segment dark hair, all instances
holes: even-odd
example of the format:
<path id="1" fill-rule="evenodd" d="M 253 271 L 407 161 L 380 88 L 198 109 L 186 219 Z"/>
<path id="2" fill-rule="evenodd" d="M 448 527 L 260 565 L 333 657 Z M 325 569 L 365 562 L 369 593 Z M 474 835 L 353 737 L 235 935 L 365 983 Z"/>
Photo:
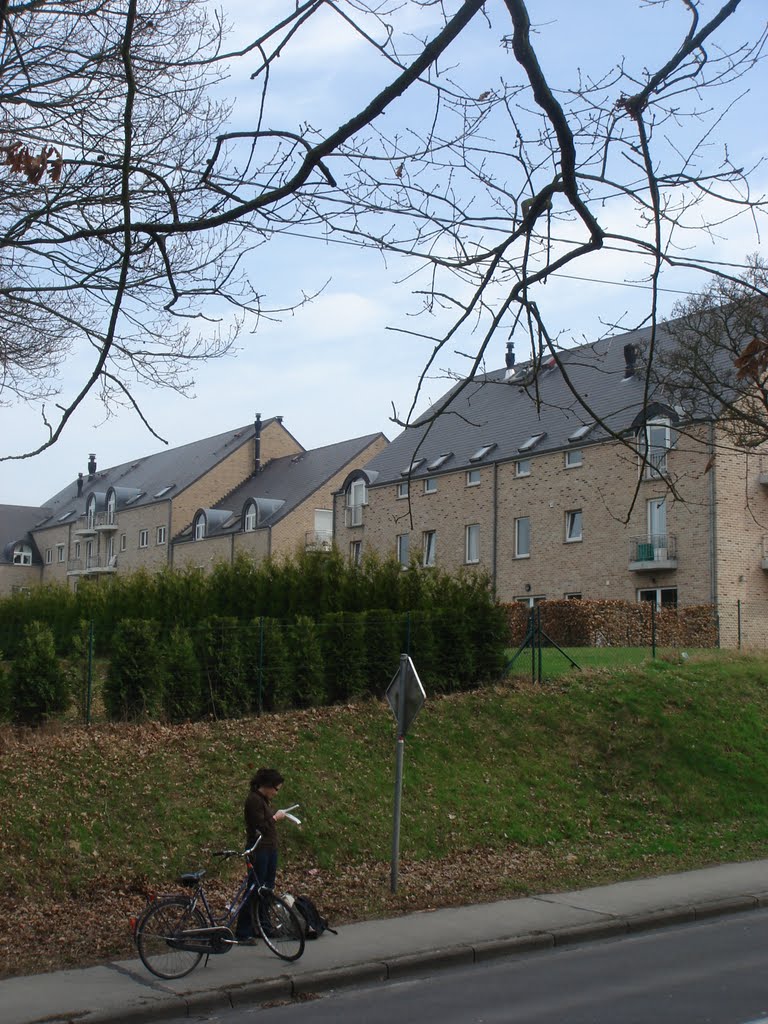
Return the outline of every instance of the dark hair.
<path id="1" fill-rule="evenodd" d="M 251 780 L 251 790 L 257 790 L 264 786 L 277 788 L 284 782 L 284 778 L 278 770 L 273 768 L 260 768 Z"/>

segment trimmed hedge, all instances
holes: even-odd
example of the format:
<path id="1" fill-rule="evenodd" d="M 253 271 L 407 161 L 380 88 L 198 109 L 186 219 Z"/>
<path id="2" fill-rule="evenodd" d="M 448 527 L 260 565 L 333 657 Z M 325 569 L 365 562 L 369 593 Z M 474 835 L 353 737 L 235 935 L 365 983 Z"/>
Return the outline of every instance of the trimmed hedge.
<path id="1" fill-rule="evenodd" d="M 584 646 L 651 647 L 655 628 L 655 641 L 658 646 L 710 648 L 718 645 L 716 608 L 708 605 L 679 608 L 664 608 L 654 611 L 650 602 L 632 602 L 617 600 L 553 600 L 540 602 L 541 627 L 554 643 L 564 647 Z M 504 604 L 509 630 L 510 646 L 519 646 L 525 638 L 531 610 L 523 603 Z"/>

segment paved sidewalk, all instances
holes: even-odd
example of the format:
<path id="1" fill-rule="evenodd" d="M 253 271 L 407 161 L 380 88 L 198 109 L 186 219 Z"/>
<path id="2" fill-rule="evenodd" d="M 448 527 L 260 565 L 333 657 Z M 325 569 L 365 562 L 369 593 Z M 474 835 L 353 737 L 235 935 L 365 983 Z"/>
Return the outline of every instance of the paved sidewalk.
<path id="1" fill-rule="evenodd" d="M 137 958 L 94 967 L 0 981 L 0 1014 L 3 1024 L 134 1022 L 219 1009 L 261 1000 L 284 999 L 301 993 L 389 979 L 441 966 L 462 965 L 497 957 L 768 906 L 768 859 L 576 891 L 431 912 L 346 926 L 308 945 L 303 958 L 293 965 L 280 961 L 261 946 L 234 949 L 225 956 L 215 956 L 184 979 L 165 983 L 149 974 Z"/>

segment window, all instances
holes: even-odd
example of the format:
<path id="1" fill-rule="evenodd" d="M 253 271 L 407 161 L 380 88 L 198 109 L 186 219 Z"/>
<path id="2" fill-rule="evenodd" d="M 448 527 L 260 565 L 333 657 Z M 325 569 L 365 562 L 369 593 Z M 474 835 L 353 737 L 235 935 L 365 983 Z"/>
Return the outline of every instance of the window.
<path id="1" fill-rule="evenodd" d="M 45 551 L 45 560 L 46 564 L 51 564 L 53 560 L 53 555 L 52 548 L 47 548 Z"/>
<path id="2" fill-rule="evenodd" d="M 175 485 L 166 485 L 153 495 L 156 498 L 161 498 L 171 490 Z"/>
<path id="3" fill-rule="evenodd" d="M 86 544 L 86 567 L 89 568 L 94 564 L 94 556 L 93 541 L 89 540 Z"/>
<path id="4" fill-rule="evenodd" d="M 354 565 L 359 566 L 361 562 L 362 550 L 362 541 L 357 540 L 350 543 L 350 560 Z"/>
<path id="5" fill-rule="evenodd" d="M 87 522 L 87 526 L 90 530 L 95 526 L 96 512 L 96 498 L 92 494 L 88 499 L 86 512 Z"/>
<path id="6" fill-rule="evenodd" d="M 409 485 L 408 481 L 403 481 L 398 483 L 397 490 L 397 498 L 400 499 L 408 498 L 409 494 Z"/>
<path id="7" fill-rule="evenodd" d="M 469 459 L 470 462 L 476 462 L 482 460 L 491 451 L 497 446 L 495 442 L 484 445 L 475 452 Z"/>
<path id="8" fill-rule="evenodd" d="M 65 560 L 65 544 L 57 544 L 57 562 L 62 564 Z"/>
<path id="9" fill-rule="evenodd" d="M 436 479 L 432 478 L 426 478 L 424 481 L 424 485 L 423 489 L 425 494 L 430 493 L 435 493 L 437 490 L 437 483 Z"/>
<path id="10" fill-rule="evenodd" d="M 362 525 L 362 507 L 367 504 L 367 487 L 364 479 L 358 478 L 350 484 L 347 494 L 347 526 L 358 526 Z"/>
<path id="11" fill-rule="evenodd" d="M 666 540 L 667 530 L 666 501 L 665 497 L 657 497 L 647 501 L 648 542 L 655 548 L 663 548 L 667 547 Z"/>
<path id="12" fill-rule="evenodd" d="M 204 513 L 200 512 L 197 516 L 194 522 L 194 540 L 199 541 L 205 538 L 206 534 L 206 521 Z"/>
<path id="13" fill-rule="evenodd" d="M 245 532 L 253 532 L 256 530 L 257 522 L 257 508 L 255 502 L 250 502 L 246 509 L 243 524 L 243 528 Z"/>
<path id="14" fill-rule="evenodd" d="M 440 455 L 428 465 L 428 469 L 432 471 L 436 470 L 443 466 L 447 460 L 451 458 L 454 452 L 448 452 Z"/>
<path id="15" fill-rule="evenodd" d="M 423 534 L 423 565 L 426 567 L 434 566 L 436 554 L 436 531 L 425 531 Z"/>
<path id="16" fill-rule="evenodd" d="M 120 551 L 125 551 L 127 547 L 127 536 L 124 532 L 120 537 Z"/>
<path id="17" fill-rule="evenodd" d="M 581 600 L 583 595 L 579 592 L 574 592 L 572 593 L 565 593 L 564 598 L 568 600 Z"/>
<path id="18" fill-rule="evenodd" d="M 24 544 L 19 544 L 15 546 L 13 553 L 13 565 L 32 565 L 32 550 L 31 546 Z"/>
<path id="19" fill-rule="evenodd" d="M 538 445 L 543 438 L 547 437 L 546 432 L 540 432 L 529 437 L 523 444 L 519 446 L 518 451 L 522 452 L 526 452 L 532 449 Z"/>
<path id="20" fill-rule="evenodd" d="M 566 543 L 578 541 L 582 541 L 582 509 L 566 511 L 565 516 L 565 539 Z"/>
<path id="21" fill-rule="evenodd" d="M 139 548 L 144 548 L 148 547 L 148 529 L 142 529 L 139 533 Z"/>
<path id="22" fill-rule="evenodd" d="M 581 466 L 583 462 L 583 454 L 581 449 L 573 449 L 565 452 L 565 468 L 568 469 Z"/>
<path id="23" fill-rule="evenodd" d="M 113 525 L 115 521 L 116 503 L 116 496 L 114 490 L 110 490 L 107 502 L 107 524 Z"/>
<path id="24" fill-rule="evenodd" d="M 571 434 L 569 435 L 568 440 L 570 442 L 578 441 L 582 439 L 593 429 L 596 424 L 593 422 L 581 426 Z"/>
<path id="25" fill-rule="evenodd" d="M 480 559 L 479 554 L 480 527 L 478 523 L 465 526 L 465 563 L 478 563 Z"/>
<path id="26" fill-rule="evenodd" d="M 515 558 L 526 558 L 530 556 L 530 521 L 529 517 L 521 517 L 515 519 L 514 523 L 515 535 Z"/>
<path id="27" fill-rule="evenodd" d="M 531 460 L 527 459 L 523 459 L 515 462 L 515 477 L 522 477 L 530 475 L 531 471 Z"/>
<path id="28" fill-rule="evenodd" d="M 467 487 L 480 485 L 480 469 L 471 469 L 466 472 L 466 485 Z"/>
<path id="29" fill-rule="evenodd" d="M 665 588 L 651 588 L 638 590 L 638 601 L 645 601 L 653 603 L 657 609 L 666 607 L 677 608 L 677 588 L 671 587 Z"/>
<path id="30" fill-rule="evenodd" d="M 80 541 L 76 541 L 74 548 L 74 557 L 79 560 L 81 556 L 81 545 Z"/>
<path id="31" fill-rule="evenodd" d="M 166 543 L 167 529 L 165 525 L 157 526 L 156 535 L 156 545 L 163 545 Z"/>
<path id="32" fill-rule="evenodd" d="M 409 543 L 409 534 L 405 533 L 397 536 L 397 560 L 404 568 L 408 566 L 410 562 Z"/>
<path id="33" fill-rule="evenodd" d="M 402 470 L 401 471 L 401 476 L 409 476 L 415 472 L 425 461 L 424 457 L 418 459 L 414 459 L 409 466 Z"/>
<path id="34" fill-rule="evenodd" d="M 107 556 L 110 564 L 113 565 L 116 553 L 115 550 L 115 539 L 114 535 L 110 535 L 107 544 Z"/>
<path id="35" fill-rule="evenodd" d="M 649 478 L 664 476 L 667 472 L 667 455 L 671 445 L 671 433 L 669 421 L 664 419 L 649 421 L 645 426 L 640 443 L 640 452 L 644 459 L 644 477 Z"/>

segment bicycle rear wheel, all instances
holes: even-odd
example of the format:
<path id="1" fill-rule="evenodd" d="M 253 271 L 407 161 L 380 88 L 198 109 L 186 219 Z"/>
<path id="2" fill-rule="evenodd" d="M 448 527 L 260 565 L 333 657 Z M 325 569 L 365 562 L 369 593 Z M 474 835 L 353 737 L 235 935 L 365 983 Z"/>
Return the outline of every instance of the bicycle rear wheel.
<path id="1" fill-rule="evenodd" d="M 206 922 L 200 911 L 191 907 L 191 901 L 182 896 L 164 898 L 152 903 L 137 922 L 135 937 L 140 958 L 150 972 L 163 979 L 180 978 L 190 973 L 199 963 L 203 954 L 197 951 L 179 949 L 172 942 L 184 929 L 205 927 Z"/>
<path id="2" fill-rule="evenodd" d="M 269 949 L 283 960 L 294 961 L 301 957 L 305 946 L 304 930 L 296 911 L 274 893 L 262 890 L 257 900 L 258 910 L 252 910 L 254 928 L 258 930 Z"/>

